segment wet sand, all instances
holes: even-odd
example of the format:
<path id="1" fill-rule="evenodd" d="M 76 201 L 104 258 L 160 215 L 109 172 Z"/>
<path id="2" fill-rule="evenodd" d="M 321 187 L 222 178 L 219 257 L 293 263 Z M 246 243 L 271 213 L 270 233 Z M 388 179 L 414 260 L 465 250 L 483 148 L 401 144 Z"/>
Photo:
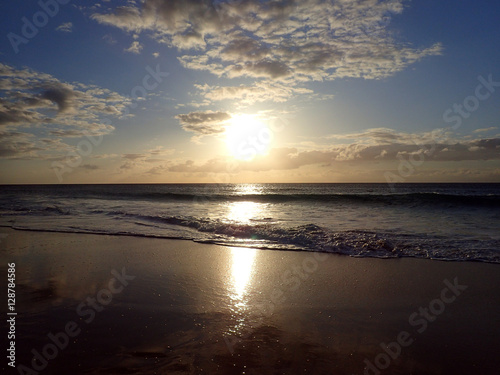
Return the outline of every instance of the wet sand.
<path id="1" fill-rule="evenodd" d="M 16 263 L 16 370 L 7 365 L 8 359 L 2 360 L 2 373 L 26 373 L 55 374 L 431 374 L 498 374 L 500 338 L 500 265 L 468 262 L 446 262 L 412 259 L 362 259 L 330 254 L 243 249 L 171 240 L 116 236 L 17 231 L 0 227 L 0 275 L 7 285 L 7 263 Z M 5 286 L 0 293 L 5 319 L 7 297 Z M 7 326 L 4 318 L 3 335 L 7 336 Z"/>

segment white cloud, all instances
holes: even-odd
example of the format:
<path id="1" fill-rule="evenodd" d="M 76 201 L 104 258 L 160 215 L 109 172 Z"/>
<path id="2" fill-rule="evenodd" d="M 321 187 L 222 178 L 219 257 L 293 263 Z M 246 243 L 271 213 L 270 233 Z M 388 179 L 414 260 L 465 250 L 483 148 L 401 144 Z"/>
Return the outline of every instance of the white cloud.
<path id="1" fill-rule="evenodd" d="M 205 99 L 212 101 L 231 100 L 237 100 L 241 104 L 245 104 L 250 105 L 259 102 L 269 101 L 278 102 L 284 102 L 290 99 L 295 95 L 302 94 L 312 94 L 314 91 L 307 89 L 288 86 L 277 82 L 257 82 L 252 86 L 247 86 L 243 85 L 237 86 L 223 86 L 195 85 L 195 87 L 199 89 Z"/>
<path id="2" fill-rule="evenodd" d="M 245 76 L 259 79 L 276 80 L 292 79 L 292 83 L 314 80 L 329 80 L 341 77 L 360 77 L 368 79 L 376 79 L 395 74 L 424 57 L 441 54 L 442 46 L 437 44 L 424 48 L 412 48 L 406 43 L 399 42 L 387 31 L 391 17 L 403 11 L 403 0 L 383 1 L 346 1 L 294 0 L 275 2 L 264 2 L 253 0 L 232 2 L 183 0 L 145 0 L 141 6 L 118 7 L 106 14 L 93 14 L 92 18 L 101 23 L 115 26 L 127 31 L 149 32 L 157 41 L 189 52 L 180 58 L 184 66 L 193 69 L 206 70 L 220 76 L 233 77 Z"/>
<path id="3" fill-rule="evenodd" d="M 116 8 L 114 14 L 109 14 L 105 15 L 101 14 L 93 14 L 91 17 L 101 23 L 113 25 L 128 31 L 139 31 L 143 29 L 140 11 L 137 7 L 131 6 L 129 7 L 125 6 L 121 6 Z"/>
<path id="4" fill-rule="evenodd" d="M 498 127 L 491 127 L 487 128 L 482 128 L 474 130 L 473 133 L 480 133 L 493 131 L 498 129 Z"/>
<path id="5" fill-rule="evenodd" d="M 125 52 L 128 52 L 136 54 L 140 54 L 140 53 L 143 48 L 143 46 L 137 41 L 133 41 L 129 48 L 124 49 Z"/>
<path id="6" fill-rule="evenodd" d="M 73 30 L 73 26 L 72 22 L 68 22 L 60 25 L 56 28 L 56 31 L 66 32 L 71 33 Z"/>
<path id="7" fill-rule="evenodd" d="M 0 126 L 3 130 L 0 136 L 2 142 L 0 156 L 14 158 L 53 158 L 55 153 L 68 150 L 72 147 L 60 142 L 60 138 L 69 138 L 82 137 L 86 135 L 97 136 L 108 134 L 115 128 L 107 123 L 109 118 L 119 117 L 130 103 L 129 99 L 109 90 L 90 85 L 62 82 L 53 76 L 28 69 L 19 70 L 7 65 L 0 63 Z"/>

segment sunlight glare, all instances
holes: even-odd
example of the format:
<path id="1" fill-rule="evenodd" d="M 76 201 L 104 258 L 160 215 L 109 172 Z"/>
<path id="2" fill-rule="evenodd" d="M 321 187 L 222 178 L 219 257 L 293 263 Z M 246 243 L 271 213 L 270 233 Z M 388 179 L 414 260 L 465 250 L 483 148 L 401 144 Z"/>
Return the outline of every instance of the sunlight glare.
<path id="1" fill-rule="evenodd" d="M 256 116 L 246 114 L 234 116 L 231 120 L 225 131 L 226 135 L 226 144 L 230 154 L 236 159 L 247 161 L 251 160 L 260 155 L 267 155 L 272 138 L 272 132 L 267 125 Z"/>

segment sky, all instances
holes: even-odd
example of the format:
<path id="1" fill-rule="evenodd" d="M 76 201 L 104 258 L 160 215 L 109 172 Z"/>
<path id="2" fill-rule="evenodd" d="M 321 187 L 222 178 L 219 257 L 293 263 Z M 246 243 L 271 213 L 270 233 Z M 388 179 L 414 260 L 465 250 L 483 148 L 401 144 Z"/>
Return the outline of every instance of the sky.
<path id="1" fill-rule="evenodd" d="M 377 0 L 235 0 L 139 0 L 94 2 L 74 0 L 29 0 L 0 3 L 0 184 L 116 183 L 333 182 L 500 182 L 500 3 L 495 1 Z"/>

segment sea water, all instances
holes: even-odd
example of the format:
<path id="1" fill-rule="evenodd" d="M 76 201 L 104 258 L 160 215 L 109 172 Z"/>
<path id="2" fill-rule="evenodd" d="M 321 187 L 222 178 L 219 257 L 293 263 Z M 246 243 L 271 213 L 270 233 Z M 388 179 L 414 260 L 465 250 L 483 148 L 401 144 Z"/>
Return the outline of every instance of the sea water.
<path id="1" fill-rule="evenodd" d="M 279 250 L 318 251 L 361 257 L 393 258 L 406 256 L 446 260 L 470 260 L 500 263 L 500 184 L 398 184 L 392 187 L 387 184 L 124 184 L 120 185 L 0 185 L 0 225 L 16 229 L 171 238 L 226 245 Z"/>

